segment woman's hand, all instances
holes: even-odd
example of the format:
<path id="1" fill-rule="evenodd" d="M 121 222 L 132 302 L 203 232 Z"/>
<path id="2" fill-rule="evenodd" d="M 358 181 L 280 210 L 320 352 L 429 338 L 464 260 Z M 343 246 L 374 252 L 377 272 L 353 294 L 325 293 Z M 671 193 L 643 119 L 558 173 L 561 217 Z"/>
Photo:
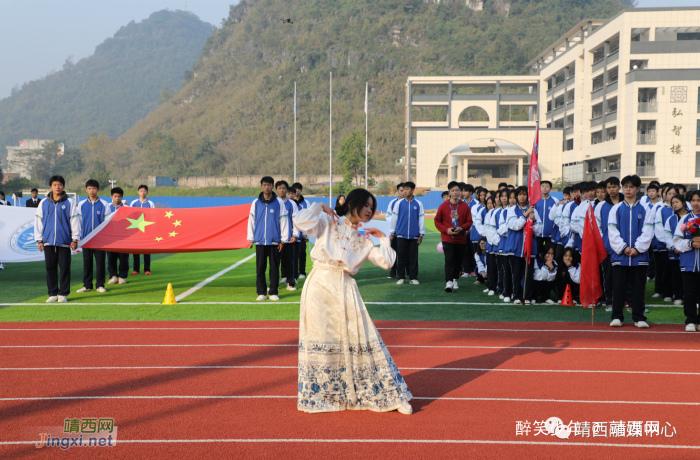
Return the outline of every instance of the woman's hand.
<path id="1" fill-rule="evenodd" d="M 386 235 L 378 229 L 376 228 L 366 228 L 365 230 L 364 228 L 365 235 L 370 235 L 375 237 L 380 238 L 386 237 Z"/>
<path id="2" fill-rule="evenodd" d="M 322 211 L 332 217 L 333 220 L 335 221 L 337 218 L 338 217 L 334 210 L 324 203 L 321 203 Z"/>

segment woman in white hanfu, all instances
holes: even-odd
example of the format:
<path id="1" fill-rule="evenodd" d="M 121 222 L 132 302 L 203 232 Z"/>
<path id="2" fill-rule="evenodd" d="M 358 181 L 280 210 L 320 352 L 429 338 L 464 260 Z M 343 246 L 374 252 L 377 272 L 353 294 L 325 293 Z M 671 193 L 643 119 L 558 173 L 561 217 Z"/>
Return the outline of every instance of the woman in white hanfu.
<path id="1" fill-rule="evenodd" d="M 408 401 L 413 397 L 368 314 L 355 281 L 350 275 L 355 275 L 366 260 L 389 271 L 397 257 L 390 245 L 390 239 L 377 229 L 365 229 L 362 236 L 357 227 L 372 218 L 376 209 L 376 198 L 365 189 L 355 189 L 347 196 L 344 205 L 336 212 L 325 204 L 317 203 L 298 213 L 294 220 L 294 226 L 304 233 L 317 238 L 311 253 L 313 269 L 306 281 L 301 296 L 298 377 L 298 409 L 310 413 L 349 410 L 369 410 L 380 412 L 396 410 L 405 414 L 413 413 Z M 368 235 L 380 238 L 381 246 L 375 247 Z"/>

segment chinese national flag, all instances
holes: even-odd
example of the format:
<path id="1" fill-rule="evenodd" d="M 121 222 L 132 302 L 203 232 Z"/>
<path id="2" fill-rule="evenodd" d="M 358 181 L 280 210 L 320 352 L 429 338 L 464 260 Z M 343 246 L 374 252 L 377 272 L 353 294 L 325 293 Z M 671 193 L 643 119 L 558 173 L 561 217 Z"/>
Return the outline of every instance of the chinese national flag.
<path id="1" fill-rule="evenodd" d="M 530 206 L 534 207 L 537 202 L 541 200 L 541 195 L 540 178 L 538 164 L 539 123 L 537 121 L 535 139 L 534 139 L 530 162 L 528 178 L 528 194 Z M 533 230 L 533 222 L 532 217 L 528 217 L 524 232 L 524 242 L 523 255 L 528 265 L 531 261 Z"/>
<path id="2" fill-rule="evenodd" d="M 121 207 L 80 243 L 81 248 L 96 249 L 121 253 L 140 254 L 201 252 L 247 248 L 250 244 L 247 240 L 247 224 L 250 205 L 203 208 L 186 208 L 178 209 Z"/>
<path id="3" fill-rule="evenodd" d="M 528 218 L 525 225 L 524 232 L 524 239 L 523 256 L 525 259 L 527 264 L 530 264 L 531 260 L 532 249 L 533 231 L 534 231 L 533 226 L 534 224 L 532 218 Z"/>
<path id="4" fill-rule="evenodd" d="M 594 305 L 603 293 L 600 282 L 599 269 L 600 264 L 606 259 L 607 253 L 594 216 L 593 207 L 591 206 L 587 210 L 584 226 L 582 241 L 581 262 L 580 297 L 583 308 Z"/>

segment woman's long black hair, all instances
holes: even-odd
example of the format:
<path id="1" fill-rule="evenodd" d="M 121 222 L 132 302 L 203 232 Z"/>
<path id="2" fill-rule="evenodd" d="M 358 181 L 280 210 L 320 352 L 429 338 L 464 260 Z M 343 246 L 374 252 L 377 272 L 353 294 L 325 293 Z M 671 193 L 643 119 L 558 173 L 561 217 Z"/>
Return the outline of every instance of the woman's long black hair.
<path id="1" fill-rule="evenodd" d="M 687 211 L 687 204 L 685 196 L 679 193 L 678 193 L 671 198 L 671 207 L 673 199 L 678 199 L 682 204 L 684 209 Z M 678 211 L 674 210 L 674 213 L 677 217 L 679 221 L 681 219 L 680 215 Z"/>
<path id="2" fill-rule="evenodd" d="M 343 206 L 339 204 L 339 201 L 341 197 L 345 199 L 347 202 L 347 198 L 345 197 L 346 196 L 341 194 L 337 196 L 336 201 L 335 208 L 336 214 L 341 215 L 339 212 L 342 207 Z"/>
<path id="3" fill-rule="evenodd" d="M 343 205 L 340 206 L 336 205 L 336 212 L 339 216 L 352 215 L 352 214 L 359 215 L 360 211 L 365 205 L 370 197 L 372 201 L 372 216 L 376 212 L 377 204 L 376 199 L 372 193 L 362 188 L 358 188 L 351 191 L 347 196 Z"/>

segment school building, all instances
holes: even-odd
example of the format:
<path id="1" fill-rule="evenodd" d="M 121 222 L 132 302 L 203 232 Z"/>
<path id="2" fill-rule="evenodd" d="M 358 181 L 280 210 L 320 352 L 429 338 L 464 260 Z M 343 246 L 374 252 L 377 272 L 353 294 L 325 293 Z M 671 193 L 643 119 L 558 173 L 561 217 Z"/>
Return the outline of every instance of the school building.
<path id="1" fill-rule="evenodd" d="M 450 179 L 493 188 L 501 181 L 517 185 L 525 183 L 537 119 L 540 123 L 539 164 L 542 178 L 550 180 L 562 177 L 570 183 L 638 173 L 645 183 L 655 179 L 688 184 L 700 183 L 700 7 L 646 8 L 625 10 L 608 20 L 583 20 L 528 63 L 530 76 L 428 77 L 410 76 L 406 84 L 405 152 L 402 160 L 406 176 L 420 187 L 445 188 Z"/>

